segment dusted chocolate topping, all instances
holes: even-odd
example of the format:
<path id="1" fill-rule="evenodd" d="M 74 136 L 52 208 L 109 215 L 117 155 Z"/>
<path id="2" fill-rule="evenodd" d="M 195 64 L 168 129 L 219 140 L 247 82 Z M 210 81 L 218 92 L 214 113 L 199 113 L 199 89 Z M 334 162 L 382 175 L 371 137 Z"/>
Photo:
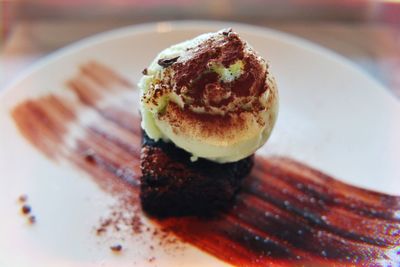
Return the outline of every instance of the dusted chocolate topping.
<path id="1" fill-rule="evenodd" d="M 175 64 L 173 68 L 175 71 L 175 82 L 178 87 L 186 86 L 200 77 L 202 73 L 209 69 L 209 63 L 215 62 L 216 63 L 221 63 L 224 67 L 228 67 L 237 60 L 242 60 L 244 57 L 244 44 L 239 38 L 237 34 L 232 33 L 227 36 L 222 34 L 213 37 L 207 40 L 196 47 L 189 49 L 187 52 L 189 60 Z"/>
<path id="2" fill-rule="evenodd" d="M 147 74 L 142 77 L 139 83 L 141 91 L 141 100 L 142 126 L 148 136 L 154 140 L 172 141 L 177 146 L 191 153 L 194 159 L 199 158 L 204 158 L 221 163 L 232 162 L 245 158 L 253 153 L 267 141 L 276 120 L 278 108 L 278 96 L 276 83 L 273 77 L 269 72 L 267 63 L 243 40 L 230 29 L 204 34 L 181 43 L 176 44 L 160 52 L 149 66 Z"/>
<path id="3" fill-rule="evenodd" d="M 200 107 L 204 113 L 212 113 L 209 107 L 219 108 L 221 113 L 247 111 L 254 109 L 258 111 L 260 107 L 258 99 L 268 88 L 266 81 L 266 77 L 268 73 L 265 62 L 235 33 L 230 29 L 219 32 L 196 46 L 188 48 L 182 56 L 175 57 L 168 59 L 161 58 L 157 62 L 159 65 L 166 69 L 163 78 L 152 84 L 152 101 L 157 100 L 164 96 L 172 92 L 182 97 L 184 104 L 189 106 L 193 110 Z M 225 81 L 220 73 L 214 69 L 223 69 L 232 75 L 232 71 L 228 69 L 235 64 L 239 64 L 241 68 L 241 72 L 240 76 L 232 80 Z"/>
<path id="4" fill-rule="evenodd" d="M 247 116 L 241 116 L 238 114 L 231 113 L 224 115 L 214 115 L 203 113 L 190 112 L 188 108 L 183 109 L 179 108 L 176 104 L 170 103 L 167 108 L 166 112 L 160 116 L 160 120 L 167 120 L 175 130 L 180 133 L 187 133 L 191 131 L 196 130 L 206 137 L 215 136 L 233 139 L 238 132 L 242 132 L 247 130 L 248 125 L 246 121 Z M 180 123 L 185 120 L 185 124 Z M 213 124 L 213 128 L 209 126 Z"/>
<path id="5" fill-rule="evenodd" d="M 267 71 L 260 63 L 260 59 L 254 53 L 244 53 L 245 49 L 245 44 L 239 37 L 237 33 L 231 32 L 221 32 L 219 35 L 209 39 L 198 46 L 188 50 L 189 60 L 178 62 L 171 67 L 174 71 L 174 76 L 171 82 L 175 85 L 177 94 L 182 94 L 192 100 L 191 105 L 204 106 L 210 105 L 215 106 L 225 106 L 233 101 L 236 97 L 251 97 L 251 99 L 246 99 L 242 102 L 248 103 L 255 97 L 259 96 L 268 89 L 265 82 Z M 227 68 L 239 60 L 243 61 L 243 74 L 238 78 L 231 82 L 225 82 L 220 80 L 221 76 L 209 69 L 214 64 L 220 64 L 224 67 Z"/>

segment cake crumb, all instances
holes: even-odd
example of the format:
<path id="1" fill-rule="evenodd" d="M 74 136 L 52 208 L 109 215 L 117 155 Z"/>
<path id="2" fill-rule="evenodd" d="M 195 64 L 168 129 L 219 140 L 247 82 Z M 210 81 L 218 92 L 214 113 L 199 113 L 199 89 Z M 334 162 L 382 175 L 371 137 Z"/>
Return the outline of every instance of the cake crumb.
<path id="1" fill-rule="evenodd" d="M 28 223 L 33 224 L 37 223 L 36 222 L 36 218 L 35 216 L 30 213 L 32 213 L 32 209 L 30 205 L 27 204 L 27 202 L 28 198 L 26 194 L 23 194 L 18 197 L 18 202 L 21 203 L 22 207 L 21 205 L 20 211 L 22 214 L 23 215 L 27 216 L 27 219 Z"/>
<path id="2" fill-rule="evenodd" d="M 36 222 L 36 217 L 32 215 L 31 216 L 30 215 L 28 219 L 30 224 L 35 224 Z"/>
<path id="3" fill-rule="evenodd" d="M 122 246 L 119 244 L 115 245 L 114 245 L 109 248 L 114 252 L 121 252 L 122 250 Z"/>
<path id="4" fill-rule="evenodd" d="M 95 152 L 91 149 L 87 149 L 89 150 L 85 151 L 84 156 L 85 160 L 90 163 L 94 163 L 96 162 L 95 157 Z"/>
<path id="5" fill-rule="evenodd" d="M 24 195 L 20 195 L 18 199 L 19 202 L 21 203 L 25 203 L 27 201 L 28 197 L 27 195 L 23 194 Z"/>
<path id="6" fill-rule="evenodd" d="M 29 214 L 31 211 L 31 207 L 28 205 L 23 205 L 21 209 L 21 212 L 25 215 Z"/>

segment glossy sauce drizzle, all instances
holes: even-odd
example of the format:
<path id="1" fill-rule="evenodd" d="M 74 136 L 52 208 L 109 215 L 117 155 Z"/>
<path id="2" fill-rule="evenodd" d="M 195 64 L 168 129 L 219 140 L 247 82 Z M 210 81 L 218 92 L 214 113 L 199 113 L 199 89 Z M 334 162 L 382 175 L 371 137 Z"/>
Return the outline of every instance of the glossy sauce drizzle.
<path id="1" fill-rule="evenodd" d="M 170 231 L 183 240 L 229 263 L 240 266 L 301 265 L 325 266 L 330 265 L 342 266 L 367 265 L 378 266 L 382 265 L 400 266 L 400 198 L 366 190 L 345 184 L 303 164 L 284 157 L 256 158 L 255 166 L 250 176 L 246 178 L 232 210 L 217 217 L 208 219 L 190 217 L 153 220 L 161 227 Z M 67 160 L 87 172 L 100 187 L 113 194 L 129 194 L 132 198 L 132 203 L 141 213 L 138 197 L 140 142 L 140 119 L 134 108 L 137 104 L 137 94 L 131 83 L 110 69 L 96 62 L 91 62 L 81 67 L 78 75 L 66 84 L 75 97 L 51 95 L 34 100 L 28 100 L 13 108 L 12 115 L 22 135 L 49 158 L 56 160 Z"/>

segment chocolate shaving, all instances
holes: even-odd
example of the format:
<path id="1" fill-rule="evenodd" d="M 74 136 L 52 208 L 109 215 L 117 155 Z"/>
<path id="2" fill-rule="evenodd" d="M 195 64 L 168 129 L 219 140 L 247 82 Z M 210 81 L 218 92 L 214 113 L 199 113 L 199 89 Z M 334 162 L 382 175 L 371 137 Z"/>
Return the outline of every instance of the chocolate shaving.
<path id="1" fill-rule="evenodd" d="M 229 28 L 225 30 L 221 33 L 225 36 L 228 36 L 230 32 L 231 33 L 233 31 L 232 28 Z"/>
<path id="2" fill-rule="evenodd" d="M 166 68 L 170 66 L 178 60 L 179 56 L 169 59 L 160 59 L 158 60 L 158 64 L 164 68 Z"/>
<path id="3" fill-rule="evenodd" d="M 146 67 L 144 70 L 143 68 L 142 74 L 144 75 L 148 75 L 148 71 Z"/>

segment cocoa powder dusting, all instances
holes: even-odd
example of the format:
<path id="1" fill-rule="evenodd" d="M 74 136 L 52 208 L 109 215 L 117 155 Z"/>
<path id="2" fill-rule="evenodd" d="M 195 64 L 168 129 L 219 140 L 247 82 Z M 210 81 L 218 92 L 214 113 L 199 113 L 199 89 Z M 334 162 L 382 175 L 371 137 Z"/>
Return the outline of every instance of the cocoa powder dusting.
<path id="1" fill-rule="evenodd" d="M 196 113 L 192 112 L 186 108 L 182 109 L 176 104 L 171 102 L 167 107 L 166 112 L 160 115 L 158 119 L 167 121 L 172 127 L 172 129 L 178 133 L 189 136 L 193 133 L 193 131 L 205 138 L 211 136 L 217 136 L 223 139 L 229 140 L 233 138 L 233 135 L 246 130 L 248 120 L 242 116 L 249 112 L 243 111 L 242 113 L 221 115 L 215 115 L 204 113 Z M 185 124 L 181 122 L 185 120 Z"/>
<path id="2" fill-rule="evenodd" d="M 190 55 L 190 60 L 178 62 L 172 66 L 174 71 L 173 82 L 177 87 L 177 94 L 183 94 L 189 96 L 192 100 L 191 105 L 198 106 L 204 106 L 208 105 L 204 101 L 204 95 L 207 85 L 222 86 L 224 90 L 232 92 L 232 95 L 223 102 L 219 101 L 215 103 L 207 103 L 219 107 L 223 106 L 230 102 L 236 97 L 255 96 L 259 96 L 268 88 L 264 86 L 267 72 L 262 67 L 257 57 L 251 54 L 244 56 L 244 44 L 237 34 L 230 29 L 221 32 L 223 38 L 213 37 L 202 43 L 197 47 L 187 50 Z M 226 68 L 238 60 L 242 60 L 244 63 L 243 75 L 238 79 L 229 83 L 222 83 L 218 81 L 218 77 L 215 72 L 209 72 L 209 62 L 220 63 Z M 186 92 L 181 90 L 186 88 Z"/>
<path id="3" fill-rule="evenodd" d="M 137 235 L 141 234 L 143 231 L 144 225 L 142 221 L 141 216 L 140 204 L 139 200 L 135 195 L 130 197 L 125 197 L 118 200 L 117 203 L 109 208 L 109 214 L 101 218 L 99 224 L 95 229 L 96 235 L 101 236 L 107 233 L 110 234 L 115 234 L 123 230 L 122 234 Z"/>

